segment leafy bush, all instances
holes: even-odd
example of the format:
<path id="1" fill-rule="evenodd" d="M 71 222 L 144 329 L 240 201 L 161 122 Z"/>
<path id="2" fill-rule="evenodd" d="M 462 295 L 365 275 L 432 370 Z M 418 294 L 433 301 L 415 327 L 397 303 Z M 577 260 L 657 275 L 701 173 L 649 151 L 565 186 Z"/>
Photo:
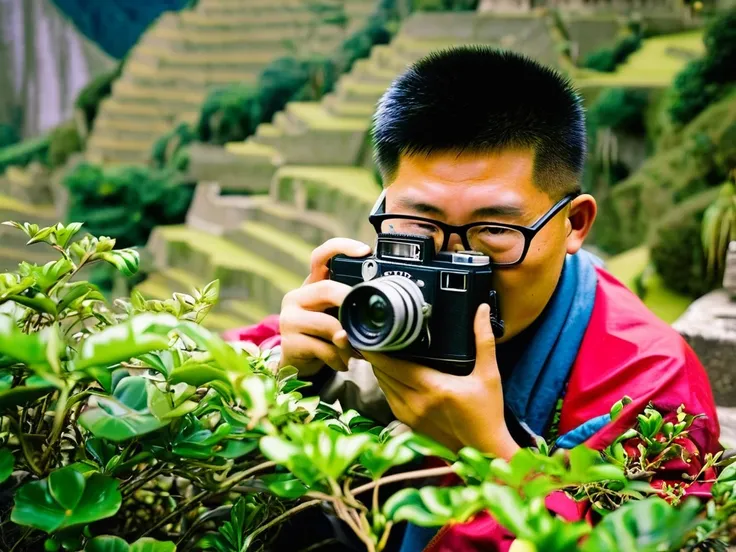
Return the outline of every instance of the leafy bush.
<path id="1" fill-rule="evenodd" d="M 413 9 L 416 11 L 472 11 L 476 11 L 480 0 L 413 0 Z"/>
<path id="2" fill-rule="evenodd" d="M 181 123 L 173 129 L 158 139 L 154 144 L 151 155 L 151 163 L 154 168 L 162 169 L 171 164 L 175 165 L 174 161 L 179 153 L 183 151 L 187 145 L 194 141 L 196 137 L 195 133 L 189 124 L 185 123 Z M 185 170 L 186 166 L 180 169 Z M 206 132 L 210 132 L 209 127 Z"/>
<path id="3" fill-rule="evenodd" d="M 14 126 L 9 124 L 0 124 L 0 149 L 13 145 L 19 142 L 20 138 L 18 132 Z"/>
<path id="4" fill-rule="evenodd" d="M 588 112 L 587 120 L 590 128 L 610 128 L 615 131 L 637 134 L 644 132 L 644 116 L 648 103 L 648 95 L 646 91 L 636 89 L 618 88 L 611 88 L 604 91 L 598 96 Z"/>
<path id="5" fill-rule="evenodd" d="M 718 287 L 718 280 L 708 273 L 702 237 L 702 223 L 705 210 L 711 205 L 718 194 L 718 190 L 709 190 L 692 197 L 674 208 L 663 217 L 656 226 L 651 247 L 651 257 L 654 267 L 668 288 L 693 297 L 698 297 Z"/>
<path id="6" fill-rule="evenodd" d="M 84 162 L 70 169 L 63 177 L 62 184 L 69 192 L 68 220 L 83 220 L 90 232 L 98 234 L 103 233 L 118 240 L 119 244 L 129 247 L 145 244 L 153 228 L 158 225 L 177 224 L 184 222 L 188 208 L 193 197 L 193 185 L 178 183 L 170 171 L 157 170 L 143 166 L 121 166 L 103 167 Z"/>
<path id="7" fill-rule="evenodd" d="M 72 154 L 82 151 L 84 144 L 78 132 L 76 124 L 73 120 L 58 126 L 50 134 L 50 141 L 48 155 L 48 160 L 51 167 L 56 168 L 64 165 Z"/>
<path id="8" fill-rule="evenodd" d="M 18 272 L 0 276 L 0 411 L 3 417 L 3 439 L 0 443 L 0 490 L 7 498 L 0 506 L 4 545 L 18 552 L 39 550 L 161 552 L 208 549 L 223 552 L 296 549 L 291 533 L 278 544 L 278 529 L 303 511 L 320 506 L 331 509 L 371 552 L 383 550 L 393 525 L 406 520 L 425 527 L 465 521 L 486 508 L 529 549 L 559 552 L 578 547 L 584 552 L 679 550 L 708 545 L 724 547 L 735 508 L 736 465 L 728 465 L 720 453 L 704 457 L 692 480 L 683 479 L 681 488 L 666 486 L 656 491 L 647 482 L 650 474 L 671 459 L 684 462 L 689 455 L 680 445 L 695 418 L 683 409 L 665 417 L 651 407 L 638 416 L 638 423 L 600 454 L 584 447 L 552 452 L 540 438 L 537 448 L 522 449 L 508 464 L 467 447 L 456 453 L 416 433 L 378 426 L 358 413 L 304 394 L 310 385 L 297 379 L 294 367 L 276 368 L 265 350 L 228 344 L 199 325 L 218 299 L 217 281 L 190 295 L 177 293 L 168 301 L 145 301 L 139 293 L 110 307 L 89 282 L 72 279 L 91 263 L 107 262 L 128 275 L 137 269 L 136 251 L 115 249 L 114 240 L 89 236 L 73 241 L 82 224 L 44 228 L 26 224 L 7 223 L 27 233 L 31 243 L 47 243 L 61 256 L 43 267 L 22 263 Z M 601 520 L 595 528 L 555 516 L 543 506 L 546 495 L 561 490 L 576 500 L 588 500 Z M 393 489 L 407 481 L 452 474 L 459 477 L 455 486 L 399 489 L 381 504 L 379 487 Z M 696 499 L 682 500 L 682 494 L 694 481 L 716 478 L 716 466 L 723 467 L 705 507 Z M 440 468 L 414 469 L 424 457 L 436 457 L 446 464 Z M 626 398 L 612 406 L 611 417 L 619 418 L 631 400 Z"/>
<path id="9" fill-rule="evenodd" d="M 11 166 L 17 166 L 24 167 L 33 162 L 39 162 L 48 166 L 48 159 L 50 143 L 50 136 L 44 136 L 34 139 L 26 140 L 22 142 L 0 149 L 0 174 L 4 173 L 7 168 Z"/>
<path id="10" fill-rule="evenodd" d="M 691 121 L 709 105 L 723 97 L 736 83 L 736 12 L 736 8 L 731 8 L 717 16 L 709 25 L 705 32 L 704 41 L 706 52 L 703 58 L 691 61 L 676 77 L 673 87 L 673 99 L 668 110 L 672 121 L 681 126 Z"/>
<path id="11" fill-rule="evenodd" d="M 612 48 L 602 48 L 587 55 L 583 61 L 583 66 L 590 69 L 603 72 L 614 72 L 618 66 L 626 61 L 630 55 L 639 49 L 642 44 L 642 35 L 638 32 L 628 34 L 616 42 Z"/>
<path id="12" fill-rule="evenodd" d="M 121 61 L 114 70 L 112 70 L 97 76 L 84 87 L 79 93 L 75 102 L 75 108 L 81 112 L 86 125 L 87 134 L 91 131 L 102 101 L 112 93 L 112 88 L 113 82 L 119 78 L 122 72 L 123 64 Z"/>
<path id="13" fill-rule="evenodd" d="M 707 262 L 708 278 L 719 282 L 725 268 L 726 257 L 730 242 L 736 241 L 736 187 L 732 177 L 731 182 L 726 182 L 722 187 L 718 197 L 704 212 L 701 232 L 703 247 Z M 733 175 L 736 176 L 736 168 Z"/>

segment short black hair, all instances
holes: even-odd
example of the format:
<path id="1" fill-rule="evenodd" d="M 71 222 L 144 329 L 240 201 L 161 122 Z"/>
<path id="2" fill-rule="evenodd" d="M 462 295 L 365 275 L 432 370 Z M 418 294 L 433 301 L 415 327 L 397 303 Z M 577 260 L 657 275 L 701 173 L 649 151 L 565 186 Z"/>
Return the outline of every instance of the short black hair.
<path id="1" fill-rule="evenodd" d="M 401 155 L 429 154 L 442 152 L 475 153 L 495 152 L 510 149 L 531 149 L 535 152 L 534 173 L 535 185 L 553 196 L 579 191 L 586 149 L 585 117 L 581 99 L 568 79 L 553 69 L 520 54 L 484 46 L 462 46 L 434 52 L 418 61 L 394 81 L 379 101 L 373 121 L 372 135 L 375 161 L 386 184 L 395 177 Z"/>

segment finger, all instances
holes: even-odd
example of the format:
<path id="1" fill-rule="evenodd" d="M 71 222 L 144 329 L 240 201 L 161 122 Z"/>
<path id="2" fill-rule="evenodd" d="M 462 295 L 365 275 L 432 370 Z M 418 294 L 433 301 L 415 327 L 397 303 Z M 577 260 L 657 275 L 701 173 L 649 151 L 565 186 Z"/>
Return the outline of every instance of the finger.
<path id="1" fill-rule="evenodd" d="M 349 355 L 343 353 L 334 345 L 321 340 L 315 337 L 301 334 L 289 336 L 281 347 L 293 352 L 290 359 L 294 364 L 298 364 L 299 360 L 310 361 L 314 358 L 321 360 L 324 364 L 337 371 L 347 371 L 347 364 Z"/>
<path id="2" fill-rule="evenodd" d="M 362 242 L 346 238 L 332 238 L 316 248 L 312 253 L 310 263 L 310 274 L 305 281 L 305 285 L 326 279 L 328 276 L 328 270 L 327 265 L 330 259 L 338 254 L 342 254 L 354 257 L 368 256 L 372 250 L 370 246 Z"/>
<path id="3" fill-rule="evenodd" d="M 296 306 L 304 310 L 319 311 L 323 311 L 332 307 L 339 307 L 342 303 L 345 297 L 352 288 L 345 284 L 331 280 L 323 280 L 318 282 L 293 290 L 286 295 L 282 303 L 282 312 L 285 308 Z"/>
<path id="4" fill-rule="evenodd" d="M 434 380 L 438 374 L 438 372 L 430 368 L 399 359 L 376 353 L 360 351 L 364 358 L 373 366 L 375 371 L 381 372 L 382 376 L 389 378 L 402 385 L 417 392 L 425 392 L 434 386 Z"/>
<path id="5" fill-rule="evenodd" d="M 332 343 L 340 348 L 346 349 L 349 346 L 346 335 L 338 319 L 326 313 L 305 310 L 294 307 L 290 307 L 283 310 L 280 319 L 280 332 L 282 335 L 289 334 L 303 334 L 313 336 Z M 345 339 L 341 335 L 345 334 Z M 339 333 L 339 339 L 336 339 Z"/>
<path id="6" fill-rule="evenodd" d="M 392 412 L 398 420 L 410 426 L 414 424 L 416 417 L 410 406 L 415 391 L 386 376 L 381 372 L 374 370 L 374 373 L 381 389 L 386 397 Z"/>
<path id="7" fill-rule="evenodd" d="M 480 305 L 476 313 L 474 324 L 474 329 L 476 345 L 476 359 L 474 371 L 482 376 L 491 376 L 498 377 L 498 370 L 496 358 L 495 341 L 490 320 L 490 306 L 484 303 Z"/>

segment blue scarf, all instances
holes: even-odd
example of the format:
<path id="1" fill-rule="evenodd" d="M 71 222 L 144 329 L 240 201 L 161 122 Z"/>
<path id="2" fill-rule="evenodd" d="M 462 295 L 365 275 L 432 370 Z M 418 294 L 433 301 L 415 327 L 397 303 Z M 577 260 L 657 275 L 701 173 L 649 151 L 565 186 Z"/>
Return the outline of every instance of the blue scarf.
<path id="1" fill-rule="evenodd" d="M 597 277 L 595 266 L 602 264 L 599 258 L 581 249 L 577 254 L 567 256 L 558 286 L 546 308 L 529 346 L 522 355 L 504 385 L 504 399 L 520 420 L 525 423 L 535 434 L 541 435 L 546 429 L 559 398 L 563 395 L 570 370 L 576 358 L 593 310 L 596 295 Z M 424 549 L 439 528 L 433 527 L 426 528 L 408 524 L 400 552 L 418 552 Z"/>

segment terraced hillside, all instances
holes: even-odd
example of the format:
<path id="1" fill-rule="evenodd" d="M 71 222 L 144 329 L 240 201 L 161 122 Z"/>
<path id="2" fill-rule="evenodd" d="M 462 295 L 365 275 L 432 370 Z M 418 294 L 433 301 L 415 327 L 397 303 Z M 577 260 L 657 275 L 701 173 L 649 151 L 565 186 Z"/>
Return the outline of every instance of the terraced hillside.
<path id="1" fill-rule="evenodd" d="M 308 272 L 311 249 L 334 235 L 350 236 L 372 243 L 374 236 L 365 219 L 380 190 L 372 169 L 366 136 L 376 101 L 397 74 L 407 65 L 432 50 L 459 44 L 494 44 L 514 48 L 555 66 L 557 53 L 545 20 L 534 16 L 498 16 L 470 13 L 416 14 L 406 21 L 391 45 L 375 47 L 370 57 L 357 63 L 351 73 L 341 78 L 335 92 L 319 103 L 292 103 L 269 124 L 260 125 L 256 134 L 243 143 L 229 144 L 225 149 L 200 146 L 191 151 L 191 168 L 200 181 L 187 225 L 156 228 L 148 245 L 159 271 L 140 285 L 140 291 L 150 298 L 163 298 L 178 290 L 183 291 L 219 277 L 222 284 L 222 301 L 209 321 L 211 327 L 222 330 L 258 321 L 268 314 L 278 312 L 284 293 L 299 286 Z"/>
<path id="2" fill-rule="evenodd" d="M 20 169 L 12 167 L 0 178 L 0 222 L 10 220 L 35 223 L 42 227 L 58 223 L 58 215 L 52 203 L 51 191 L 47 188 L 48 178 L 36 172 L 35 167 Z M 59 255 L 43 244 L 39 244 L 29 247 L 25 245 L 28 239 L 25 234 L 13 228 L 0 225 L 0 274 L 6 271 L 15 271 L 21 261 L 40 264 L 57 259 Z"/>
<path id="3" fill-rule="evenodd" d="M 178 12 L 165 12 L 150 28 L 130 53 L 121 78 L 114 83 L 112 95 L 103 102 L 87 147 L 87 159 L 97 163 L 146 162 L 152 145 L 157 138 L 179 122 L 195 122 L 207 92 L 214 87 L 231 83 L 254 83 L 262 68 L 276 57 L 288 53 L 287 39 L 298 44 L 304 40 L 315 17 L 305 0 L 199 0 L 195 9 Z M 345 31 L 335 26 L 322 25 L 310 42 L 318 50 L 330 51 L 351 31 L 362 24 L 375 7 L 375 0 L 343 0 L 349 22 Z"/>

